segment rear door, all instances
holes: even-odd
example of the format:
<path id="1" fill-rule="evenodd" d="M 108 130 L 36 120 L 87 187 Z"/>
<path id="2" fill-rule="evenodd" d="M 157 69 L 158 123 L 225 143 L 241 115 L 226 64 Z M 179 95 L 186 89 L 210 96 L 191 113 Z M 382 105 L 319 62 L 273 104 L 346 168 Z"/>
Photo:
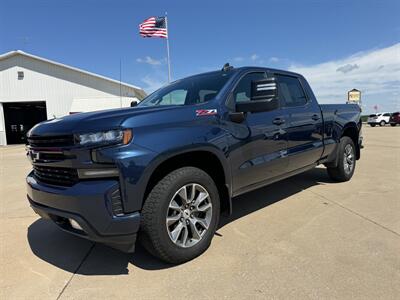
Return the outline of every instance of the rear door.
<path id="1" fill-rule="evenodd" d="M 288 172 L 293 171 L 311 165 L 319 160 L 323 152 L 323 123 L 321 110 L 316 100 L 311 98 L 305 91 L 306 82 L 302 82 L 300 78 L 281 74 L 275 74 L 278 81 L 282 108 L 287 114 L 288 122 L 287 126 L 288 136 L 288 153 L 289 159 Z"/>

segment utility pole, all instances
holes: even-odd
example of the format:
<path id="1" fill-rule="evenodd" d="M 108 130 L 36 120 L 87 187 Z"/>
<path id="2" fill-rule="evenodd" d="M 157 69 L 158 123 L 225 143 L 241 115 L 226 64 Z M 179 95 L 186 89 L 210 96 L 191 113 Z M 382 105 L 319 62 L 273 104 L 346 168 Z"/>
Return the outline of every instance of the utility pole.
<path id="1" fill-rule="evenodd" d="M 120 108 L 122 108 L 122 61 L 120 57 L 119 72 L 120 77 L 119 75 L 120 87 Z"/>

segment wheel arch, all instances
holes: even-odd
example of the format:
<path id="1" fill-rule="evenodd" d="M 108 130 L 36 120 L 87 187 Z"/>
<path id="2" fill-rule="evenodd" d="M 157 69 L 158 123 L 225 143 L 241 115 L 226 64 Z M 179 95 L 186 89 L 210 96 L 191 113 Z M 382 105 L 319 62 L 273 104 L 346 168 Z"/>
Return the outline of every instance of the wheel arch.
<path id="1" fill-rule="evenodd" d="M 328 167 L 336 167 L 338 164 L 339 151 L 340 147 L 339 148 L 340 139 L 345 136 L 346 136 L 352 139 L 354 144 L 356 148 L 356 159 L 360 158 L 359 132 L 359 128 L 355 122 L 349 122 L 342 128 L 341 133 L 338 137 L 336 141 L 336 145 L 335 149 L 329 156 L 324 164 Z"/>
<path id="2" fill-rule="evenodd" d="M 188 149 L 181 149 L 170 152 L 166 155 L 164 154 L 158 157 L 150 164 L 150 168 L 147 173 L 145 188 L 142 201 L 142 207 L 147 196 L 155 185 L 160 180 L 169 173 L 181 167 L 191 166 L 201 169 L 213 178 L 219 192 L 221 204 L 221 211 L 229 214 L 232 213 L 230 168 L 223 153 L 213 147 L 207 146 L 199 146 L 199 147 Z"/>
<path id="3" fill-rule="evenodd" d="M 346 124 L 345 127 L 344 126 L 341 137 L 346 136 L 350 137 L 353 141 L 354 144 L 356 148 L 356 158 L 358 159 L 360 158 L 360 154 L 359 135 L 359 128 L 356 123 L 353 122 Z"/>

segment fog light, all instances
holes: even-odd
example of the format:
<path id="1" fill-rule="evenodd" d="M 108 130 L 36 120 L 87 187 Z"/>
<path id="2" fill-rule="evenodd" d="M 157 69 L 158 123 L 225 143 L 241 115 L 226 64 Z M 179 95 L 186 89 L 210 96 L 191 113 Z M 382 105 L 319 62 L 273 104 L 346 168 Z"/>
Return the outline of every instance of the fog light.
<path id="1" fill-rule="evenodd" d="M 69 220 L 71 227 L 77 230 L 81 230 L 83 231 L 82 227 L 73 219 L 70 218 Z"/>
<path id="2" fill-rule="evenodd" d="M 111 168 L 99 169 L 93 168 L 95 169 L 78 169 L 78 174 L 79 178 L 94 178 L 111 177 L 115 177 L 119 175 L 119 172 L 117 168 Z"/>

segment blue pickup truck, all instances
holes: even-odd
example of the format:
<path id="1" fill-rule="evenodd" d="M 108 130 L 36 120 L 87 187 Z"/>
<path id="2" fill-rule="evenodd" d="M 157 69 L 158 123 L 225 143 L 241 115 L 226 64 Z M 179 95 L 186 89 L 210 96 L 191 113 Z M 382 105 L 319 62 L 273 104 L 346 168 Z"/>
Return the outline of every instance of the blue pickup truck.
<path id="1" fill-rule="evenodd" d="M 93 241 L 103 243 L 126 252 L 133 252 L 137 237 L 150 253 L 169 263 L 182 263 L 199 255 L 207 249 L 218 226 L 220 213 L 232 211 L 232 198 L 247 192 L 308 170 L 322 164 L 326 166 L 329 176 L 337 182 L 350 181 L 360 156 L 361 138 L 360 107 L 352 104 L 319 105 L 309 85 L 303 76 L 290 72 L 266 68 L 250 67 L 234 68 L 226 64 L 221 70 L 193 76 L 178 80 L 154 92 L 136 106 L 128 108 L 77 114 L 45 121 L 32 128 L 28 134 L 27 154 L 34 168 L 27 177 L 27 196 L 32 209 L 42 217 L 51 220 L 63 230 Z"/>

